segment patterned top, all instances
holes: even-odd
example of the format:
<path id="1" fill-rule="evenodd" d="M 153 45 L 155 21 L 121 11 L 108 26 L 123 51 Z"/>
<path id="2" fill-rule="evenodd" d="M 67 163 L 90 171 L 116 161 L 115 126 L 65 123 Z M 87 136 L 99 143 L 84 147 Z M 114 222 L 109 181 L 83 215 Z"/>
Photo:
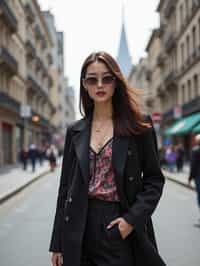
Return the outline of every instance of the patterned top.
<path id="1" fill-rule="evenodd" d="M 97 154 L 90 146 L 90 173 L 89 190 L 88 192 L 89 198 L 97 198 L 102 200 L 111 201 L 119 201 L 119 198 L 117 193 L 117 189 L 114 178 L 114 172 L 112 166 L 112 146 L 113 138 L 111 138 L 101 149 Z"/>

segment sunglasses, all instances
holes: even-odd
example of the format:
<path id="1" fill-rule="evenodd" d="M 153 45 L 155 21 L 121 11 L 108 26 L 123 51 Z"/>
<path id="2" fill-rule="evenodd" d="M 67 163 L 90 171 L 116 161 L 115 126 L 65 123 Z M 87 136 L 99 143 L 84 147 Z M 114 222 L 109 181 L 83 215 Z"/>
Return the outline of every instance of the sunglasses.
<path id="1" fill-rule="evenodd" d="M 113 84 L 113 83 L 115 79 L 116 78 L 112 75 L 108 75 L 101 77 L 101 81 L 102 85 L 109 85 Z M 98 84 L 99 78 L 97 77 L 88 77 L 84 79 L 85 85 L 88 86 L 96 86 Z"/>

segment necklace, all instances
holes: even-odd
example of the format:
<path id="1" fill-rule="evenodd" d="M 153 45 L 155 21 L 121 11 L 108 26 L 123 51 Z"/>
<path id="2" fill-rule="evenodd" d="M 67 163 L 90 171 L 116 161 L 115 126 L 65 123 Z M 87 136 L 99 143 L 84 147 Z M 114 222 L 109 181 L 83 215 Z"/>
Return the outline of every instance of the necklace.
<path id="1" fill-rule="evenodd" d="M 99 126 L 101 127 L 95 128 L 93 128 L 95 133 L 98 133 L 97 135 L 98 137 L 98 139 L 94 133 L 93 135 L 95 142 L 95 147 L 97 147 L 98 151 L 100 150 L 105 141 L 108 136 L 108 131 L 110 124 L 109 122 L 111 121 L 109 120 L 108 119 L 106 127 L 103 127 L 103 123 L 105 124 L 105 122 L 104 122 Z M 99 134 L 99 133 L 103 131 L 104 132 L 103 134 Z"/>

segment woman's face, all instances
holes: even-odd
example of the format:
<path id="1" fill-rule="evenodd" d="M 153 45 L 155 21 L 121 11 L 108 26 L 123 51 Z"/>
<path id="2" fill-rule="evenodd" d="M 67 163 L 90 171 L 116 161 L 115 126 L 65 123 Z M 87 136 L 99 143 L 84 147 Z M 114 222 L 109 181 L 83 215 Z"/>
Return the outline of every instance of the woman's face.
<path id="1" fill-rule="evenodd" d="M 112 97 L 114 93 L 116 83 L 114 75 L 111 72 L 104 63 L 97 61 L 95 62 L 90 64 L 87 68 L 86 74 L 84 79 L 83 80 L 83 85 L 84 87 L 87 91 L 89 95 L 94 101 L 98 103 L 103 102 L 111 101 Z"/>

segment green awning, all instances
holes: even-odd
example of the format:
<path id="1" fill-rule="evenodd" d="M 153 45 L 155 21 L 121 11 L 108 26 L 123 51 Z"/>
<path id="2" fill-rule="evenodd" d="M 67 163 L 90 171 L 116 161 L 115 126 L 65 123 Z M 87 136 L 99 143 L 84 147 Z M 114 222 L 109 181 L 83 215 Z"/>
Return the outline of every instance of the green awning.
<path id="1" fill-rule="evenodd" d="M 194 127 L 192 131 L 195 133 L 200 133 L 200 124 L 198 124 L 198 125 Z"/>
<path id="2" fill-rule="evenodd" d="M 200 112 L 193 114 L 189 116 L 182 118 L 175 122 L 174 124 L 164 131 L 164 134 L 167 135 L 181 135 L 186 134 L 194 130 L 193 129 L 198 123 L 199 125 L 200 119 Z"/>

